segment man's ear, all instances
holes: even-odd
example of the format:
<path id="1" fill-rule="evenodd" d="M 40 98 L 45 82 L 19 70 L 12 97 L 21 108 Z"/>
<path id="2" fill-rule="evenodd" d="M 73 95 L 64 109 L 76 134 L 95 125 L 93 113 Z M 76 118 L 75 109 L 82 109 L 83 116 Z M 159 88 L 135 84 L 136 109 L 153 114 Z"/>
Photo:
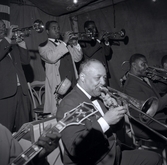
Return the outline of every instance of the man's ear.
<path id="1" fill-rule="evenodd" d="M 46 31 L 47 35 L 49 32 L 47 29 Z"/>
<path id="2" fill-rule="evenodd" d="M 136 63 L 134 62 L 132 62 L 132 66 L 135 70 L 136 68 Z"/>
<path id="3" fill-rule="evenodd" d="M 85 80 L 85 74 L 84 73 L 80 73 L 79 77 L 80 75 L 80 79 L 83 83 Z"/>

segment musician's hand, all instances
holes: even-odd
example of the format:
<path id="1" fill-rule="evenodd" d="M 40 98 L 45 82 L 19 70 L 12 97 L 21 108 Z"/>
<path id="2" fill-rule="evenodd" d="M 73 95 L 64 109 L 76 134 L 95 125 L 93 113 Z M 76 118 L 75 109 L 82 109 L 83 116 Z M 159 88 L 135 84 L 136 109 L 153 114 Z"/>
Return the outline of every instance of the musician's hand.
<path id="1" fill-rule="evenodd" d="M 102 30 L 104 31 L 100 31 L 98 34 L 98 39 L 101 41 L 105 35 L 106 33 L 106 31 Z"/>
<path id="2" fill-rule="evenodd" d="M 71 38 L 73 35 L 72 31 L 68 31 L 64 33 L 63 37 L 63 41 L 66 43 L 68 43 Z"/>
<path id="3" fill-rule="evenodd" d="M 78 44 L 78 40 L 74 38 L 75 39 L 70 39 L 68 43 L 68 44 L 72 46 L 76 46 Z"/>
<path id="4" fill-rule="evenodd" d="M 45 131 L 44 131 L 45 133 L 41 136 L 40 137 L 38 140 L 37 145 L 38 145 L 44 148 L 43 149 L 40 153 L 39 152 L 38 158 L 43 158 L 47 156 L 49 154 L 55 149 L 58 147 L 58 143 L 61 136 L 54 127 L 52 128 L 50 127 L 52 126 L 49 126 L 51 129 L 48 128 L 48 126 L 47 127 Z M 51 131 L 49 131 L 47 132 L 48 129 Z"/>
<path id="5" fill-rule="evenodd" d="M 112 105 L 114 107 L 118 105 L 117 101 L 108 94 L 109 93 L 106 94 L 103 92 L 102 91 L 100 97 L 103 101 L 104 105 L 108 108 L 110 108 Z"/>
<path id="6" fill-rule="evenodd" d="M 103 117 L 106 122 L 110 125 L 113 125 L 119 122 L 124 116 L 127 111 L 127 107 L 128 108 L 125 104 L 125 106 L 119 106 L 115 108 L 112 107 L 108 110 L 110 111 L 107 111 Z"/>
<path id="7" fill-rule="evenodd" d="M 14 29 L 19 27 L 16 25 L 11 25 L 7 31 L 7 36 L 6 37 L 10 39 L 12 39 L 14 33 L 12 32 L 13 30 Z"/>
<path id="8" fill-rule="evenodd" d="M 20 47 L 25 48 L 23 49 L 27 49 L 25 41 L 22 39 L 17 40 L 19 39 L 16 40 L 16 41 Z"/>

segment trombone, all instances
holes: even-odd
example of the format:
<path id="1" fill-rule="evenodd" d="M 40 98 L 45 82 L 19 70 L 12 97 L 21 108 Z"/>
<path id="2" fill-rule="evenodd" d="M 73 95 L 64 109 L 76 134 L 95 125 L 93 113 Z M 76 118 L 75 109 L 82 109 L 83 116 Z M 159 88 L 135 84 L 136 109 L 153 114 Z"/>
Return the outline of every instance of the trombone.
<path id="1" fill-rule="evenodd" d="M 146 71 L 147 75 L 147 77 L 153 79 L 154 81 L 153 77 L 156 76 L 158 77 L 157 81 L 160 81 L 164 83 L 167 83 L 167 71 L 164 69 L 155 67 L 151 67 L 149 66 Z"/>
<path id="2" fill-rule="evenodd" d="M 145 101 L 138 100 L 123 93 L 117 90 L 107 86 L 107 89 L 103 87 L 101 87 L 101 91 L 110 95 L 111 97 L 115 98 L 118 103 L 118 106 L 126 105 L 136 111 L 139 112 L 139 120 L 138 120 L 134 117 L 128 113 L 126 115 L 131 118 L 137 122 L 150 130 L 162 138 L 167 141 L 167 137 L 166 137 L 148 126 L 147 123 L 151 120 L 152 120 L 167 129 L 167 125 L 164 124 L 160 122 L 152 117 L 153 116 L 154 116 L 157 111 L 158 107 L 158 99 L 156 97 L 152 97 L 148 99 Z M 152 116 L 151 116 L 146 113 L 151 110 L 153 112 Z"/>

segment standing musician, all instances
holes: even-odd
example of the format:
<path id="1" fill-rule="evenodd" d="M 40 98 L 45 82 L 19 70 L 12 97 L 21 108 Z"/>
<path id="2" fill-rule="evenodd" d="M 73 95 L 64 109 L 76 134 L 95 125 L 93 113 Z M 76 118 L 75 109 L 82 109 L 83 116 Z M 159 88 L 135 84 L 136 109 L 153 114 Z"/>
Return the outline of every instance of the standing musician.
<path id="1" fill-rule="evenodd" d="M 25 41 L 19 38 L 15 39 L 17 40 L 12 40 L 14 33 L 13 34 L 13 29 L 19 27 L 15 25 L 11 25 L 7 31 L 7 29 L 5 24 L 2 19 L 0 21 L 0 75 L 1 78 L 0 83 L 0 108 L 1 106 L 0 115 L 0 123 L 7 127 L 11 132 L 13 132 L 18 131 L 23 124 L 32 121 L 31 106 L 28 94 L 28 88 L 26 79 L 22 68 L 22 64 L 25 65 L 29 64 L 30 60 L 30 58 L 26 45 Z"/>
<path id="2" fill-rule="evenodd" d="M 64 115 L 67 111 L 71 110 L 79 105 L 84 102 L 92 104 L 97 108 L 98 112 L 86 119 L 79 125 L 71 125 L 67 127 L 62 133 L 62 139 L 65 149 L 63 157 L 63 161 L 64 165 L 129 165 L 162 165 L 160 155 L 154 152 L 143 150 L 122 150 L 119 142 L 115 134 L 117 130 L 121 128 L 123 118 L 127 110 L 127 106 L 117 106 L 117 102 L 113 99 L 107 94 L 101 92 L 101 88 L 105 85 L 106 81 L 106 70 L 103 64 L 99 61 L 95 59 L 90 59 L 83 62 L 80 66 L 78 83 L 69 94 L 65 96 L 58 107 L 57 116 L 58 120 L 62 119 Z M 116 107 L 115 109 L 112 105 L 108 110 L 104 105 L 99 97 L 101 97 L 106 105 L 113 103 Z"/>
<path id="3" fill-rule="evenodd" d="M 98 32 L 98 30 L 94 21 L 86 21 L 84 24 L 84 29 L 87 35 L 91 37 L 91 40 L 87 41 L 80 41 L 84 56 L 84 59 L 88 59 L 93 58 L 99 60 L 105 67 L 107 71 L 107 75 L 109 79 L 110 77 L 110 75 L 108 66 L 107 59 L 110 59 L 112 54 L 112 50 L 109 43 L 107 36 L 105 36 L 105 32 L 104 31 Z M 108 82 L 108 79 L 107 80 Z"/>
<path id="4" fill-rule="evenodd" d="M 57 110 L 55 95 L 54 96 L 55 89 L 60 83 L 62 81 L 66 78 L 71 82 L 72 86 L 73 87 L 76 83 L 77 76 L 77 71 L 75 66 L 75 62 L 79 62 L 82 58 L 83 57 L 82 50 L 77 40 L 73 39 L 72 38 L 73 35 L 71 31 L 64 32 L 63 39 L 60 34 L 60 29 L 59 25 L 57 21 L 48 21 L 45 26 L 46 32 L 48 36 L 48 39 L 38 47 L 41 58 L 45 61 L 46 74 L 45 85 L 45 98 L 44 109 L 44 113 L 50 113 L 55 114 Z"/>

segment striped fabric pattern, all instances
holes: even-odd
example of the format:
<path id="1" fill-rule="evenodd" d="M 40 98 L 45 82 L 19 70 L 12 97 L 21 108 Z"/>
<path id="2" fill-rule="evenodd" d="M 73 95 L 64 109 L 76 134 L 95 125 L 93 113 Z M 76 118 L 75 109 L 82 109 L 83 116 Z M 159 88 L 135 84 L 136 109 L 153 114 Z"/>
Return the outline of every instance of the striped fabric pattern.
<path id="1" fill-rule="evenodd" d="M 0 19 L 2 19 L 5 23 L 8 28 L 10 25 L 10 0 L 0 0 Z"/>

